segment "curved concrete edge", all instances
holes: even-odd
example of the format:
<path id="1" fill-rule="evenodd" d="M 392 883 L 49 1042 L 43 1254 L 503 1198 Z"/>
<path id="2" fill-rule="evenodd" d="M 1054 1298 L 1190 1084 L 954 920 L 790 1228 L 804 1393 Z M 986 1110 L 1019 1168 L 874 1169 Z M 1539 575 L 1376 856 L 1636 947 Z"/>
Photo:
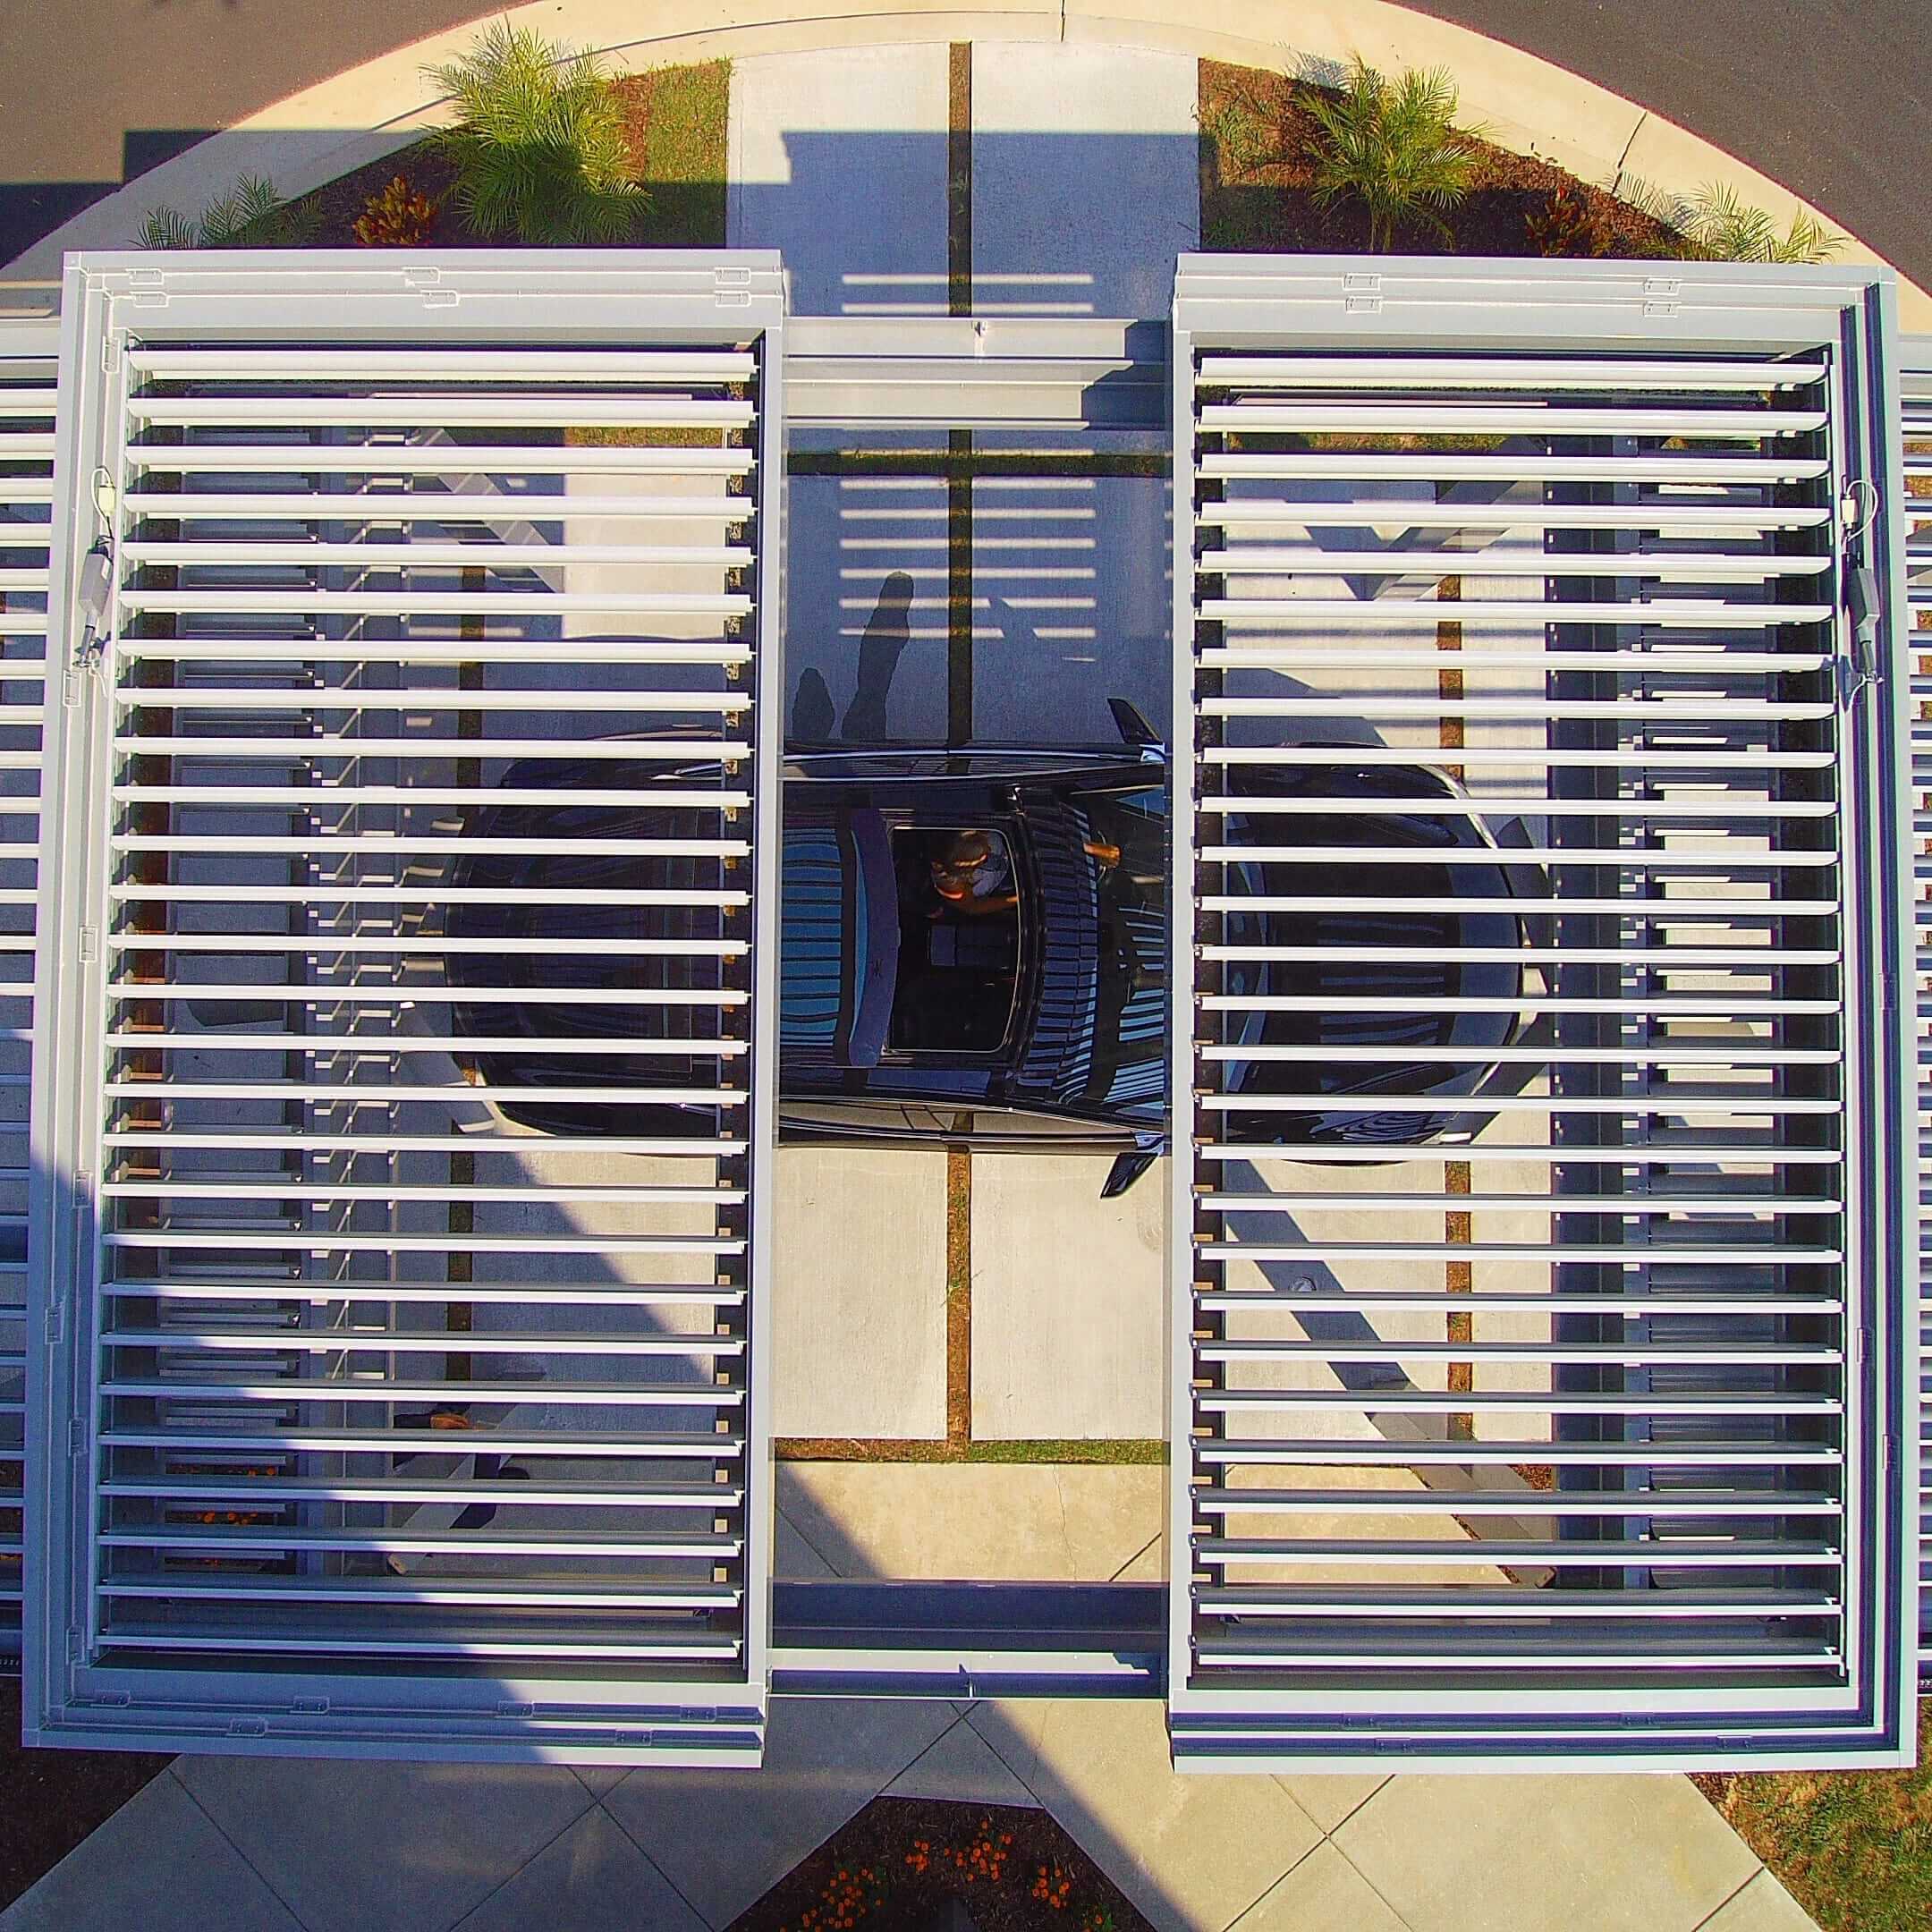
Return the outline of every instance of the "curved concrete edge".
<path id="1" fill-rule="evenodd" d="M 631 72 L 673 63 L 874 44 L 990 39 L 1127 45 L 1284 72 L 1361 56 L 1384 71 L 1443 65 L 1456 78 L 1464 117 L 1500 144 L 1541 157 L 1611 191 L 1637 180 L 1681 194 L 1724 182 L 1782 224 L 1801 210 L 1847 237 L 1842 260 L 1885 265 L 1846 223 L 1682 127 L 1543 58 L 1386 0 L 1014 0 L 971 8 L 924 0 L 875 6 L 829 0 L 657 0 L 652 31 L 640 35 L 636 0 L 531 0 L 504 16 L 553 38 L 600 49 L 615 70 Z M 246 174 L 267 174 L 284 195 L 298 195 L 403 146 L 439 118 L 440 105 L 422 71 L 466 49 L 488 17 L 419 40 L 290 96 L 196 145 L 85 210 L 8 265 L 10 279 L 57 275 L 65 250 L 127 246 L 149 207 L 198 208 Z M 1932 330 L 1932 294 L 1900 276 L 1901 324 L 1908 330 Z"/>

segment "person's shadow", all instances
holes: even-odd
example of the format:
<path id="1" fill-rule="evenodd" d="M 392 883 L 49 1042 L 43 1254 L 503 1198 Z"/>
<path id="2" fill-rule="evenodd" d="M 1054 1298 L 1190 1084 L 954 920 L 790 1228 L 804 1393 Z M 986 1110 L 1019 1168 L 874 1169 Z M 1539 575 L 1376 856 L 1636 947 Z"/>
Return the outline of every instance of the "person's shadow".
<path id="1" fill-rule="evenodd" d="M 887 741 L 887 699 L 903 650 L 911 639 L 910 613 L 915 584 L 910 573 L 895 571 L 886 576 L 860 642 L 855 693 L 837 729 L 837 736 L 846 743 L 877 743 Z M 800 677 L 794 696 L 791 737 L 800 743 L 826 743 L 833 739 L 835 711 L 829 688 L 817 668 L 808 668 Z"/>

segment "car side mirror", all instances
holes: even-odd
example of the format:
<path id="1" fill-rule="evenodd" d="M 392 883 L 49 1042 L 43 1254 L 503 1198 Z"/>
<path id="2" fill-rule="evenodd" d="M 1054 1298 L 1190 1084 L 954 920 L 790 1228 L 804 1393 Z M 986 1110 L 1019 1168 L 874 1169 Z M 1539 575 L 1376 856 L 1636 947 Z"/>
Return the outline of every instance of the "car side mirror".
<path id="1" fill-rule="evenodd" d="M 1137 1147 L 1116 1156 L 1101 1191 L 1102 1199 L 1114 1199 L 1123 1194 L 1152 1167 L 1158 1157 L 1159 1149 L 1153 1148 Z"/>
<path id="2" fill-rule="evenodd" d="M 1140 711 L 1130 700 L 1118 697 L 1108 699 L 1108 706 L 1123 741 L 1127 745 L 1140 750 L 1165 749 L 1162 739 Z"/>

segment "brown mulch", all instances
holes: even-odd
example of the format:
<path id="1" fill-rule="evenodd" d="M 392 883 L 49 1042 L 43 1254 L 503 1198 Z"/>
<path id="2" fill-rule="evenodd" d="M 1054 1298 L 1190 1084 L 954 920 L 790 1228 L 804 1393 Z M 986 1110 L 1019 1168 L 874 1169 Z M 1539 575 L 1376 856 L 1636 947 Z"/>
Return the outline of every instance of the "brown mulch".
<path id="1" fill-rule="evenodd" d="M 1289 76 L 1204 60 L 1200 64 L 1199 94 L 1204 248 L 1274 252 L 1365 252 L 1368 237 L 1368 215 L 1358 206 L 1343 205 L 1325 212 L 1313 200 L 1314 170 L 1308 155 L 1320 127 L 1306 104 L 1319 89 Z M 1550 163 L 1478 140 L 1476 174 L 1467 199 L 1448 218 L 1458 254 L 1523 258 L 1540 252 L 1525 230 L 1526 216 L 1541 213 L 1556 190 L 1565 188 L 1586 203 L 1611 233 L 1608 258 L 1652 258 L 1669 254 L 1665 230 L 1654 218 Z M 1223 109 L 1243 109 L 1269 131 L 1268 159 L 1224 172 L 1220 146 L 1211 131 Z M 1399 234 L 1400 251 L 1428 254 L 1451 252 L 1438 233 L 1419 225 Z"/>
<path id="2" fill-rule="evenodd" d="M 16 1899 L 171 1762 L 167 1755 L 62 1750 L 25 1750 L 21 1743 L 21 1687 L 17 1679 L 0 1679 L 0 1908 Z"/>
<path id="3" fill-rule="evenodd" d="M 733 1922 L 728 1932 L 841 1932 L 860 1927 L 868 1932 L 917 1932 L 939 1924 L 951 1902 L 959 1901 L 980 1932 L 1153 1932 L 1148 1922 L 1058 1825 L 1042 1809 L 881 1797 L 872 1801 Z"/>

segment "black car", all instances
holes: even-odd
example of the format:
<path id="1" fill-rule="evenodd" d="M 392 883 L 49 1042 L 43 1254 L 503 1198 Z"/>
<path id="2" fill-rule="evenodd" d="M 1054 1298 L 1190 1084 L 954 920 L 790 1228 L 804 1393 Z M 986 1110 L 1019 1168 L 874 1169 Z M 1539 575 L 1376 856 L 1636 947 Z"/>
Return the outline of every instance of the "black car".
<path id="1" fill-rule="evenodd" d="M 1125 1187 L 1165 1147 L 1168 979 L 1168 798 L 1165 752 L 1131 708 L 1116 703 L 1123 742 L 1116 748 L 801 750 L 785 764 L 780 860 L 779 1075 L 781 1127 L 788 1135 L 875 1142 L 911 1140 L 1116 1150 L 1108 1192 Z M 615 902 L 557 904 L 458 895 L 447 929 L 466 941 L 555 939 L 555 950 L 453 950 L 446 963 L 453 986 L 527 984 L 528 1004 L 453 1003 L 457 1034 L 530 1036 L 530 1049 L 479 1051 L 470 1063 L 503 1115 L 538 1132 L 615 1137 L 690 1130 L 691 1104 L 648 1095 L 712 1084 L 703 1048 L 631 1061 L 638 1101 L 517 1098 L 517 1089 L 610 1084 L 593 1054 L 545 1051 L 548 1039 L 643 1039 L 691 1027 L 690 1006 L 585 1000 L 597 987 L 699 992 L 727 970 L 711 953 L 609 945 L 716 938 L 724 917 L 703 902 L 716 859 L 622 854 L 625 839 L 702 841 L 709 822 L 696 807 L 642 808 L 561 801 L 485 807 L 465 826 L 479 839 L 552 846 L 545 854 L 479 847 L 458 860 L 454 883 L 468 889 L 586 888 Z M 1321 948 L 1319 963 L 1231 960 L 1224 987 L 1257 994 L 1397 993 L 1402 1012 L 1264 1011 L 1231 1015 L 1225 1043 L 1502 1046 L 1517 1029 L 1512 1013 L 1445 1013 L 1445 996 L 1517 992 L 1517 965 L 1459 963 L 1457 944 L 1506 950 L 1520 944 L 1520 922 L 1508 913 L 1402 913 L 1367 899 L 1360 913 L 1226 917 L 1221 939 L 1236 953 L 1267 948 L 1292 917 L 1298 952 Z M 1366 1068 L 1264 1058 L 1234 1077 L 1244 1091 L 1309 1095 L 1309 1110 L 1232 1116 L 1242 1135 L 1286 1143 L 1329 1140 L 1427 1140 L 1468 1127 L 1457 1105 L 1479 1095 L 1497 1070 L 1482 1061 L 1450 1067 L 1399 1060 Z M 1414 845 L 1416 867 L 1378 870 L 1378 895 L 1506 897 L 1505 866 L 1430 864 L 1431 850 L 1489 843 L 1475 813 L 1335 813 L 1293 820 L 1307 844 Z M 1446 775 L 1423 767 L 1263 768 L 1270 787 L 1379 801 L 1461 796 Z M 699 771 L 542 758 L 510 768 L 505 790 L 674 787 Z M 1285 897 L 1321 890 L 1304 868 L 1269 860 L 1254 867 L 1256 890 Z M 1360 1098 L 1378 1092 L 1442 1095 L 1441 1114 L 1364 1113 Z M 1224 821 L 1229 842 L 1278 845 L 1280 819 L 1255 829 L 1233 813 Z M 1364 949 L 1394 944 L 1434 953 L 1424 963 L 1380 964 Z"/>

